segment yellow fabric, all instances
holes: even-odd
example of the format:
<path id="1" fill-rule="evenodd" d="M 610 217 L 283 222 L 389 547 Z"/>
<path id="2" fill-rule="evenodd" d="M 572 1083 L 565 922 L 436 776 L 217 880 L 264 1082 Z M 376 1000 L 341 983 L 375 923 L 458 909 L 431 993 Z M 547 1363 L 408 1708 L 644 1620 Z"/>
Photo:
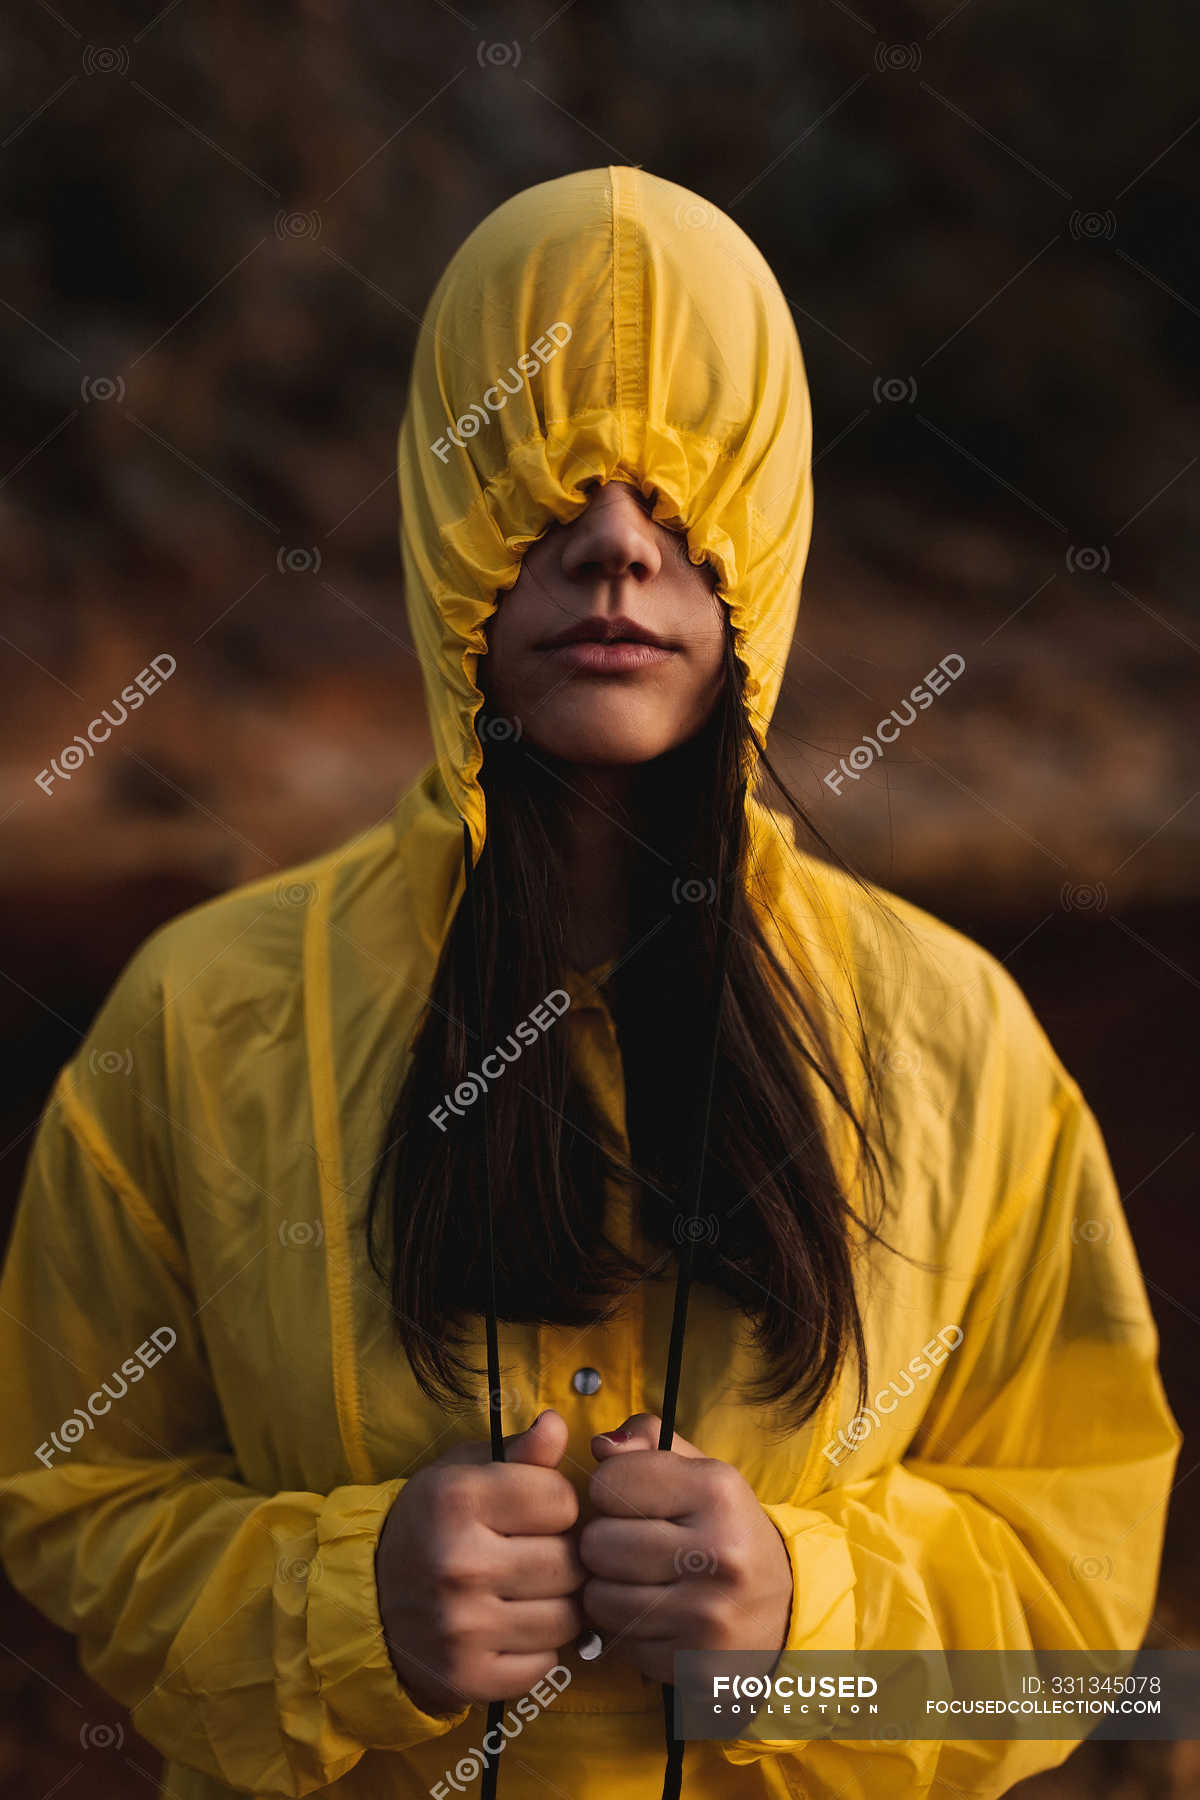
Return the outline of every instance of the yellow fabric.
<path id="1" fill-rule="evenodd" d="M 468 239 L 431 302 L 400 442 L 409 604 L 427 681 L 438 759 L 381 825 L 303 866 L 243 887 L 161 926 L 134 955 L 54 1088 L 32 1149 L 0 1290 L 0 1557 L 18 1589 L 79 1641 L 82 1664 L 164 1754 L 173 1800 L 328 1793 L 345 1800 L 425 1800 L 467 1758 L 483 1736 L 483 1707 L 435 1719 L 414 1706 L 395 1678 L 381 1637 L 372 1561 L 380 1525 L 406 1478 L 459 1441 L 487 1436 L 486 1393 L 456 1412 L 426 1400 L 396 1351 L 385 1293 L 366 1262 L 362 1214 L 391 1099 L 461 887 L 460 809 L 484 831 L 471 726 L 482 624 L 532 538 L 580 509 L 586 480 L 625 479 L 658 491 L 657 515 L 687 530 L 692 558 L 712 557 L 738 630 L 760 731 L 775 699 L 796 604 L 810 518 L 808 406 L 798 343 L 772 275 L 741 232 L 697 197 L 635 169 L 578 173 L 515 197 Z M 1157 1373 L 1157 1334 L 1094 1116 L 1002 965 L 927 913 L 806 857 L 757 805 L 753 815 L 753 896 L 775 910 L 781 949 L 837 1016 L 856 998 L 881 1063 L 896 1160 L 888 1235 L 913 1261 L 872 1250 L 859 1264 L 874 1417 L 854 1423 L 853 1367 L 802 1431 L 738 1398 L 758 1364 L 739 1315 L 704 1285 L 693 1298 L 677 1427 L 690 1441 L 741 1470 L 781 1532 L 795 1571 L 790 1647 L 1133 1647 L 1149 1621 L 1179 1435 Z M 1067 1755 L 1072 1742 L 780 1743 L 749 1735 L 733 1744 L 691 1743 L 683 1767 L 687 1800 L 991 1796 Z M 584 1492 L 592 1433 L 661 1405 L 672 1275 L 663 1265 L 594 1328 L 501 1326 L 506 1431 L 555 1406 L 570 1427 L 564 1470 Z M 502 1800 L 656 1800 L 663 1764 L 660 1688 L 607 1659 L 586 1665 L 565 1650 L 572 1683 L 503 1753 Z M 597 1103 L 624 1137 L 624 1091 L 615 1029 L 600 986 L 568 974 L 570 1049 Z M 445 461 L 428 446 L 557 321 L 574 327 L 561 349 Z M 947 1326 L 963 1340 L 901 1399 L 889 1387 Z M 627 1186 L 608 1195 L 609 1232 L 643 1251 Z M 602 1374 L 597 1394 L 576 1395 L 570 1375 L 586 1365 Z"/>
<path id="2" fill-rule="evenodd" d="M 762 254 L 734 222 L 687 190 L 626 166 L 580 172 L 525 190 L 494 210 L 463 243 L 434 289 L 418 344 L 398 455 L 408 613 L 422 665 L 439 766 L 456 811 L 468 817 L 478 850 L 485 814 L 476 775 L 482 755 L 472 722 L 482 700 L 473 673 L 497 595 L 517 581 L 523 551 L 555 521 L 566 524 L 588 504 L 584 483 L 620 479 L 657 494 L 652 516 L 687 533 L 692 562 L 713 562 L 740 641 L 751 720 L 764 733 L 778 693 L 793 632 L 812 522 L 811 413 L 802 355 L 786 299 Z"/>

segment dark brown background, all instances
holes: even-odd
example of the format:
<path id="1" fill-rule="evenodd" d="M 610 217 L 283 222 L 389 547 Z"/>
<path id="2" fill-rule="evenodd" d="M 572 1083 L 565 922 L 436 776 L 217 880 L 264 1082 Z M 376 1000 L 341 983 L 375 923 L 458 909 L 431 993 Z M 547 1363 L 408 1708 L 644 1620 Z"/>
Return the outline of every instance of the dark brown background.
<path id="1" fill-rule="evenodd" d="M 571 169 L 627 161 L 683 183 L 728 211 L 761 244 L 793 306 L 813 386 L 817 517 L 800 628 L 772 745 L 821 827 L 866 872 L 980 938 L 1019 979 L 1103 1123 L 1161 1329 L 1164 1375 L 1184 1430 L 1197 1424 L 1195 1062 L 1200 813 L 1196 761 L 1198 533 L 1197 15 L 1174 4 L 817 0 L 790 7 L 513 4 L 501 10 L 312 0 L 291 7 L 176 0 L 164 7 L 29 1 L 8 31 L 0 133 L 7 216 L 0 317 L 7 382 L 0 501 L 6 604 L 0 641 L 0 1001 L 6 1027 L 0 1183 L 8 1217 L 39 1104 L 118 969 L 149 928 L 196 900 L 319 851 L 380 816 L 426 757 L 429 740 L 403 613 L 392 455 L 416 324 L 437 274 L 469 228 L 510 192 Z M 74 1645 L 9 1594 L 0 1678 L 13 1718 L 0 1737 L 0 1783 L 20 1796 L 150 1795 L 159 1759 L 75 1669 Z M 1200 1791 L 1200 1746 L 1088 1746 L 1023 1793 L 1143 1800 Z M 1193 1453 L 1184 1445 L 1152 1642 L 1200 1643 Z M 950 651 L 965 657 L 965 673 L 871 769 L 834 799 L 822 775 Z M 45 795 L 34 776 L 154 655 L 166 652 L 178 671 L 80 772 Z M 108 1720 L 124 1735 L 105 1750 L 94 1728 Z"/>

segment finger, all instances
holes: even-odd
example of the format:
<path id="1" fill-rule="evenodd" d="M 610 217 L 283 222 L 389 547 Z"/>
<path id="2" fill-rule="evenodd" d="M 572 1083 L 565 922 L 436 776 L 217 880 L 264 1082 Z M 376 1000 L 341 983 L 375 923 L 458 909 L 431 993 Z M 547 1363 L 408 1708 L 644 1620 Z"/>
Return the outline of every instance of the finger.
<path id="1" fill-rule="evenodd" d="M 589 1477 L 589 1496 L 596 1511 L 613 1517 L 686 1520 L 704 1509 L 709 1497 L 707 1478 L 708 1459 L 695 1460 L 656 1450 L 636 1450 L 608 1459 Z"/>
<path id="2" fill-rule="evenodd" d="M 556 1649 L 538 1653 L 512 1653 L 498 1652 L 487 1661 L 485 1672 L 486 1699 L 519 1699 L 525 1695 L 554 1670 L 560 1661 Z"/>
<path id="3" fill-rule="evenodd" d="M 579 1553 L 589 1575 L 607 1580 L 652 1584 L 672 1582 L 683 1572 L 679 1566 L 692 1544 L 692 1535 L 671 1520 L 631 1520 L 597 1515 L 584 1526 L 579 1538 Z"/>
<path id="4" fill-rule="evenodd" d="M 525 1431 L 506 1441 L 506 1457 L 509 1462 L 533 1464 L 549 1469 L 557 1468 L 566 1450 L 569 1432 L 565 1418 L 555 1410 L 549 1409 L 542 1412 Z"/>
<path id="5" fill-rule="evenodd" d="M 582 1590 L 582 1605 L 588 1621 L 605 1636 L 606 1641 L 617 1636 L 639 1640 L 668 1637 L 677 1634 L 687 1623 L 684 1600 L 677 1585 L 638 1585 L 591 1578 Z"/>
<path id="6" fill-rule="evenodd" d="M 458 1508 L 460 1516 L 474 1519 L 500 1534 L 546 1536 L 568 1531 L 579 1516 L 579 1500 L 570 1482 L 559 1471 L 531 1465 L 495 1463 L 465 1475 L 462 1490 L 442 1493 L 442 1503 L 447 1509 Z"/>
<path id="7" fill-rule="evenodd" d="M 509 1600 L 556 1598 L 574 1593 L 587 1578 L 588 1572 L 577 1544 L 568 1533 L 542 1537 L 511 1537 L 503 1547 L 503 1564 L 495 1590 L 501 1598 Z"/>
<path id="8" fill-rule="evenodd" d="M 652 1413 L 639 1413 L 631 1416 L 613 1431 L 596 1435 L 592 1440 L 593 1454 L 599 1462 L 628 1450 L 659 1448 L 662 1420 Z M 678 1433 L 674 1433 L 669 1447 L 671 1452 L 684 1457 L 699 1458 L 705 1454 Z"/>
<path id="9" fill-rule="evenodd" d="M 529 1652 L 558 1648 L 571 1642 L 587 1625 L 581 1599 L 571 1598 L 501 1601 L 497 1608 L 494 1631 L 489 1631 L 494 1649 L 508 1653 Z"/>
<path id="10" fill-rule="evenodd" d="M 525 1431 L 505 1436 L 504 1441 L 506 1463 L 533 1464 L 548 1468 L 557 1467 L 565 1451 L 568 1438 L 568 1427 L 562 1415 L 551 1408 L 542 1412 Z M 442 1464 L 482 1466 L 493 1462 L 489 1439 L 473 1439 L 453 1447 L 438 1459 Z"/>

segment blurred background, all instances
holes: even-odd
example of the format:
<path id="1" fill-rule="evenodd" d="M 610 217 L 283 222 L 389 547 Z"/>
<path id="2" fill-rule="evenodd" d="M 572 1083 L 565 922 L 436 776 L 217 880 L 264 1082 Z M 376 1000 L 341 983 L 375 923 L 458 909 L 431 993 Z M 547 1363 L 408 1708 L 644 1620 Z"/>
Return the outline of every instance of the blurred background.
<path id="1" fill-rule="evenodd" d="M 0 488 L 0 901 L 4 1079 L 0 1089 L 0 1199 L 6 1228 L 40 1104 L 122 964 L 151 927 L 199 900 L 325 849 L 381 817 L 428 758 L 427 725 L 403 610 L 393 453 L 417 322 L 439 272 L 469 229 L 513 191 L 573 169 L 631 162 L 690 187 L 737 219 L 767 255 L 792 306 L 810 374 L 815 424 L 815 529 L 797 641 L 770 745 L 817 825 L 862 872 L 959 926 L 1006 961 L 1102 1121 L 1158 1321 L 1166 1386 L 1185 1432 L 1197 1425 L 1196 1016 L 1200 895 L 1198 428 L 1200 16 L 1184 3 L 805 0 L 786 8 L 697 0 L 691 6 L 378 4 L 23 0 L 4 33 L 0 121 L 4 199 Z M 74 1643 L 4 1593 L 0 1789 L 13 1795 L 148 1796 L 160 1758 L 77 1670 Z M 1089 1745 L 1018 1792 L 1038 1800 L 1146 1800 L 1200 1793 L 1200 1745 Z M 1151 1644 L 1200 1646 L 1194 1436 L 1182 1453 Z M 69 745 L 153 659 L 164 680 L 92 756 Z M 870 747 L 875 725 L 943 658 L 956 679 L 891 745 Z"/>

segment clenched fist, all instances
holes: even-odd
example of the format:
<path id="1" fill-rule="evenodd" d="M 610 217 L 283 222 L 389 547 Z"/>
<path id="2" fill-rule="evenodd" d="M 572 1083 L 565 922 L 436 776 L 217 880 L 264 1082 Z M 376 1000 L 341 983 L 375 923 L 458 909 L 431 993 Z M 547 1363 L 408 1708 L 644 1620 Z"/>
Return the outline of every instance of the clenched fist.
<path id="1" fill-rule="evenodd" d="M 570 1533 L 580 1511 L 574 1489 L 558 1468 L 567 1444 L 568 1430 L 562 1415 L 547 1410 L 524 1432 L 505 1440 L 507 1462 L 493 1464 L 486 1440 L 456 1447 L 411 1477 L 399 1492 L 383 1524 L 376 1557 L 376 1582 L 385 1640 L 398 1675 L 419 1708 L 432 1714 L 457 1712 L 469 1703 L 520 1697 L 556 1665 L 559 1648 L 572 1642 L 585 1623 L 577 1593 L 586 1575 Z"/>
<path id="2" fill-rule="evenodd" d="M 639 1413 L 613 1433 L 595 1436 L 591 1447 L 600 1464 L 590 1481 L 590 1498 L 596 1514 L 579 1533 L 579 1550 L 589 1576 L 581 1596 L 588 1619 L 604 1636 L 606 1653 L 616 1653 L 653 1680 L 672 1682 L 674 1653 L 681 1650 L 763 1651 L 763 1672 L 771 1670 L 786 1641 L 794 1585 L 785 1542 L 746 1481 L 730 1464 L 706 1456 L 676 1433 L 670 1453 L 657 1450 L 660 1419 Z"/>

